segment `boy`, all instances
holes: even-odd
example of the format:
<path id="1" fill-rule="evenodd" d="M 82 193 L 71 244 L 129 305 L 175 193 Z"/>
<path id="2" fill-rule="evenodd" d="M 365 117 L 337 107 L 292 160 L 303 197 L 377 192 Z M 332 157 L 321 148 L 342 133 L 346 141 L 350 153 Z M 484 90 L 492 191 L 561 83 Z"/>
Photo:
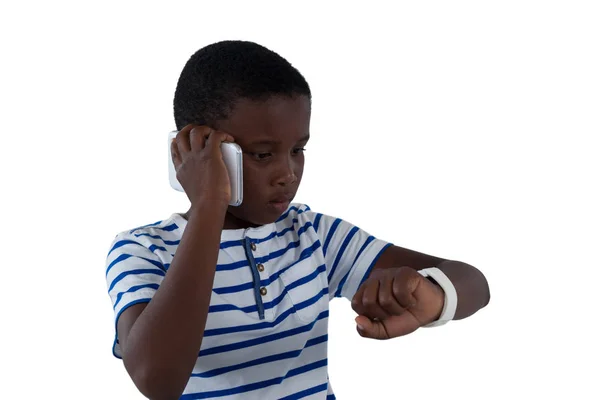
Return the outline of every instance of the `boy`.
<path id="1" fill-rule="evenodd" d="M 178 134 L 171 148 L 178 179 L 192 204 L 186 214 L 173 214 L 169 219 L 118 234 L 107 256 L 107 287 L 115 309 L 117 334 L 112 352 L 121 359 L 135 384 L 144 395 L 153 399 L 194 399 L 215 398 L 238 399 L 335 399 L 327 374 L 327 324 L 329 299 L 342 296 L 352 300 L 359 335 L 382 340 L 407 334 L 421 327 L 467 317 L 489 303 L 489 291 L 485 277 L 474 267 L 397 247 L 376 238 L 345 221 L 311 211 L 307 205 L 290 204 L 301 182 L 304 163 L 303 150 L 309 139 L 311 95 L 307 82 L 293 66 L 274 52 L 251 42 L 229 41 L 209 45 L 193 55 L 182 70 L 173 102 Z M 228 206 L 231 196 L 228 175 L 220 151 L 221 142 L 235 142 L 243 149 L 243 203 L 238 207 Z"/>

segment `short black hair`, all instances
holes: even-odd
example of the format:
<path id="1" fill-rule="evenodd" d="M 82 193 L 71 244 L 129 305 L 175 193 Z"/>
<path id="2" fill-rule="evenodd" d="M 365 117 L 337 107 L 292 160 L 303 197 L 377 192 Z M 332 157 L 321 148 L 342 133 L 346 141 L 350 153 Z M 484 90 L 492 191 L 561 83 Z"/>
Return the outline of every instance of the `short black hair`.
<path id="1" fill-rule="evenodd" d="M 173 102 L 175 123 L 178 131 L 188 124 L 211 125 L 217 121 L 228 118 L 236 101 L 242 98 L 259 101 L 265 100 L 274 95 L 296 96 L 303 95 L 311 99 L 311 93 L 308 83 L 298 70 L 285 59 L 273 51 L 253 42 L 243 41 L 221 41 L 202 48 L 190 57 L 183 69 L 178 81 Z"/>

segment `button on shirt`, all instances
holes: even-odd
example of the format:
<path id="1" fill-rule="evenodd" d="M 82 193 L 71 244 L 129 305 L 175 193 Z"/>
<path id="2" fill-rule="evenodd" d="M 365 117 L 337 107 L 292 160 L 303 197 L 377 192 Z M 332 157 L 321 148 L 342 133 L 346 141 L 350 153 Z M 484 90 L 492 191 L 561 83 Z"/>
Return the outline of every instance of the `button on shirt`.
<path id="1" fill-rule="evenodd" d="M 196 363 L 181 399 L 273 399 L 278 398 L 335 399 L 327 374 L 327 329 L 330 300 L 336 297 L 352 298 L 380 255 L 390 244 L 375 238 L 344 220 L 313 212 L 307 205 L 294 204 L 274 223 L 255 228 L 222 231 L 218 260 L 204 335 Z M 106 279 L 115 314 L 115 326 L 120 314 L 130 305 L 150 301 L 167 273 L 188 222 L 179 214 L 173 214 L 170 218 L 118 234 L 112 244 L 106 260 Z M 112 354 L 121 359 L 120 342 L 115 338 Z"/>

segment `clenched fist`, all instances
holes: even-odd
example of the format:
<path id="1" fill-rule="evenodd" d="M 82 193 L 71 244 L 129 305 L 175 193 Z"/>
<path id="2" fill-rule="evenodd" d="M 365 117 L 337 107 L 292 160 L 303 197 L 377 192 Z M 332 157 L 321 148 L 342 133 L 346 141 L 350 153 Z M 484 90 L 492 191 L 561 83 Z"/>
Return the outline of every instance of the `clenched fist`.
<path id="1" fill-rule="evenodd" d="M 409 267 L 401 267 L 397 268 L 374 269 L 368 278 L 359 288 L 352 301 L 352 307 L 359 315 L 356 319 L 358 333 L 362 336 L 375 339 L 388 339 L 408 334 L 413 332 L 420 327 L 435 321 L 440 317 L 444 304 L 445 295 L 443 290 L 437 285 L 421 275 L 418 271 Z"/>

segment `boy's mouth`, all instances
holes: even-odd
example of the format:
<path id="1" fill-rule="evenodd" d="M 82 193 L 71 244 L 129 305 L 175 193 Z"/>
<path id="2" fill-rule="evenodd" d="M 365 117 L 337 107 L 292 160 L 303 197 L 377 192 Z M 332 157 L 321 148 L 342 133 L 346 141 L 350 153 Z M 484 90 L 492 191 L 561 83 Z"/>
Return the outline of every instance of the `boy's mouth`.
<path id="1" fill-rule="evenodd" d="M 282 194 L 272 198 L 270 201 L 270 203 L 289 203 L 293 199 L 293 195 L 291 194 Z"/>
<path id="2" fill-rule="evenodd" d="M 273 197 L 269 202 L 269 206 L 273 208 L 278 212 L 282 213 L 286 211 L 290 204 L 292 199 L 293 199 L 293 195 L 291 194 L 284 194 Z"/>
<path id="3" fill-rule="evenodd" d="M 272 201 L 268 203 L 268 205 L 278 212 L 280 214 L 281 214 L 286 211 L 289 206 L 290 202 L 291 201 L 278 202 Z"/>

